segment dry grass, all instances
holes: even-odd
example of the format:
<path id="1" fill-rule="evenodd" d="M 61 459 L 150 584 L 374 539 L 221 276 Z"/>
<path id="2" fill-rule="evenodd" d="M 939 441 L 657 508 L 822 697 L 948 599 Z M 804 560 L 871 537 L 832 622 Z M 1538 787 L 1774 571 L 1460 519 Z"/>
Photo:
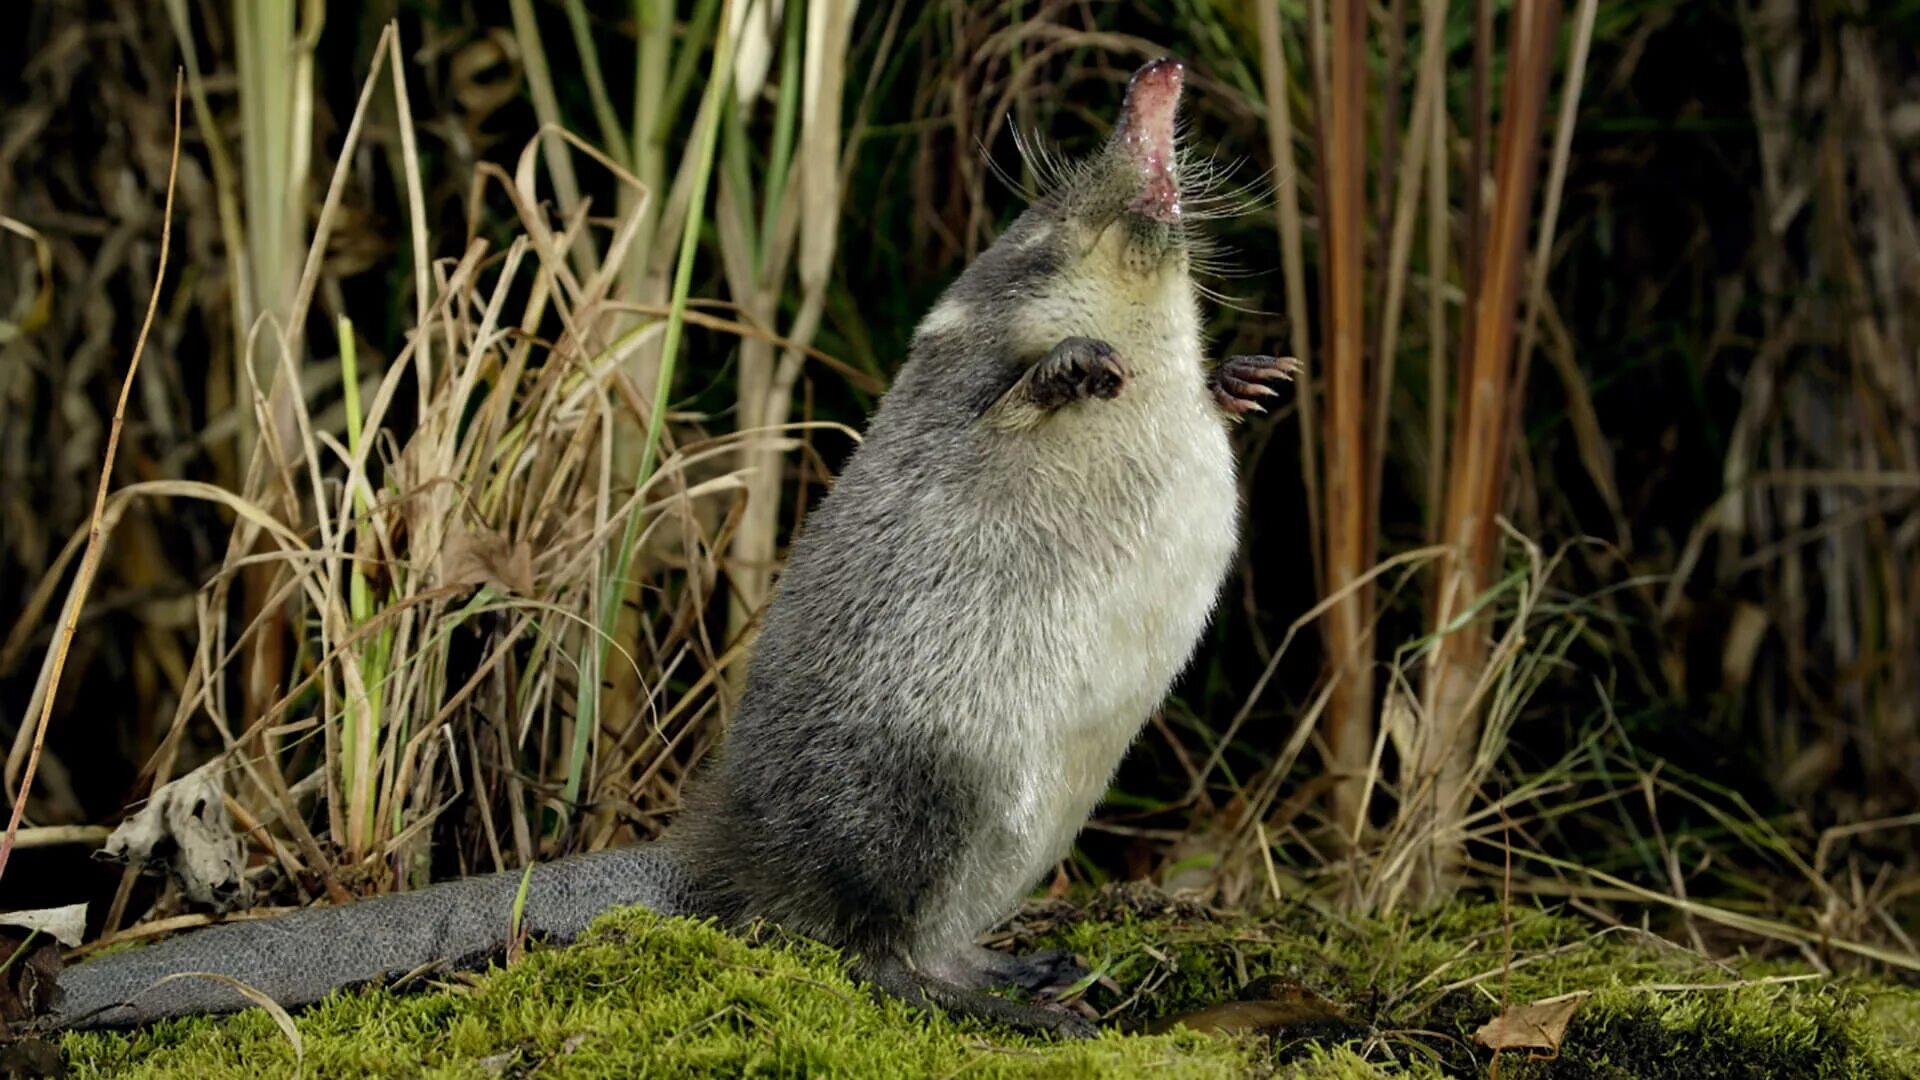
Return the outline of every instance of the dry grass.
<path id="1" fill-rule="evenodd" d="M 31 729 L 32 736 L 4 836 L 0 841 L 0 876 L 4 873 L 16 844 L 27 803 L 25 793 L 31 790 L 45 747 L 45 740 L 53 709 L 53 688 L 57 687 L 70 650 L 81 607 L 99 565 L 102 536 L 102 520 L 129 399 L 159 302 L 171 240 L 172 214 L 179 156 L 182 82 L 177 76 L 175 85 L 173 131 L 154 287 L 123 380 L 108 434 L 105 460 L 100 471 L 77 581 L 67 603 L 60 632 L 40 681 L 45 688 Z"/>
<path id="2" fill-rule="evenodd" d="M 1435 576 L 1433 624 L 1442 634 L 1426 670 L 1418 736 L 1402 747 L 1405 760 L 1403 787 L 1429 792 L 1415 803 L 1414 815 L 1430 819 L 1436 837 L 1464 812 L 1476 789 L 1467 776 L 1478 734 L 1481 685 L 1488 658 L 1486 631 L 1468 615 L 1491 582 L 1497 558 L 1495 519 L 1504 507 L 1526 357 L 1516 355 L 1516 318 L 1540 161 L 1539 133 L 1557 41 L 1558 3 L 1517 6 L 1507 22 L 1508 66 L 1491 203 L 1484 234 L 1469 239 L 1478 252 L 1474 307 L 1464 316 L 1465 336 L 1448 457 L 1449 469 L 1440 535 L 1450 547 Z M 1444 894 L 1455 853 L 1436 839 L 1422 872 L 1433 891 Z M 1583 72 L 1575 69 L 1567 79 L 1568 91 L 1577 93 Z M 1551 245 L 1551 218 L 1541 231 L 1541 243 Z M 1482 180 L 1471 175 L 1467 188 L 1477 196 Z M 1589 24 L 1595 7 L 1586 7 Z"/>
<path id="3" fill-rule="evenodd" d="M 1531 339 L 1517 344 L 1520 295 L 1540 296 L 1585 58 L 1585 45 L 1575 47 L 1560 94 L 1562 134 L 1543 209 L 1536 214 L 1540 125 L 1558 52 L 1558 3 L 1521 3 L 1504 22 L 1508 61 L 1491 205 L 1483 214 L 1478 133 L 1463 190 L 1464 346 L 1451 420 L 1445 407 L 1447 316 L 1453 207 L 1448 202 L 1450 162 L 1444 3 L 1423 4 L 1411 109 L 1398 115 L 1399 88 L 1405 79 L 1405 9 L 1396 4 L 1386 23 L 1382 136 L 1370 158 L 1365 140 L 1370 18 L 1362 4 L 1333 0 L 1328 45 L 1329 91 L 1317 98 L 1316 157 L 1320 171 L 1323 316 L 1318 329 L 1325 359 L 1325 464 L 1303 453 L 1306 489 L 1322 498 L 1314 528 L 1323 590 L 1335 600 L 1324 624 L 1334 689 L 1322 719 L 1334 833 L 1361 841 L 1375 822 L 1369 810 L 1387 732 L 1399 763 L 1397 818 L 1387 833 L 1395 838 L 1409 828 L 1428 837 L 1429 854 L 1404 869 L 1441 895 L 1452 855 L 1438 837 L 1453 830 L 1475 792 L 1467 777 L 1476 758 L 1484 698 L 1492 673 L 1485 609 L 1498 564 L 1495 522 L 1507 503 L 1506 481 Z M 1447 547 L 1434 567 L 1431 609 L 1435 633 L 1418 693 L 1392 684 L 1376 713 L 1376 603 L 1371 587 L 1354 585 L 1374 562 L 1394 383 L 1423 184 L 1429 220 L 1425 279 L 1429 406 L 1421 441 L 1428 449 L 1428 518 Z M 1291 162 L 1294 127 L 1284 90 L 1289 69 L 1279 26 L 1270 17 L 1261 21 L 1269 141 L 1281 161 Z M 1289 196 L 1279 219 L 1296 336 L 1307 324 L 1299 287 L 1301 239 Z M 1472 42 L 1483 75 L 1494 35 L 1483 5 Z M 1310 15 L 1303 51 L 1313 57 L 1321 25 Z M 1580 40 L 1589 39 L 1596 5 L 1580 8 Z M 1539 236 L 1529 282 L 1524 257 L 1537 222 Z M 1367 190 L 1379 192 L 1377 222 L 1364 213 Z M 1476 77 L 1475 119 L 1484 90 Z"/>
<path id="4" fill-rule="evenodd" d="M 619 834 L 646 833 L 712 735 L 717 680 L 740 650 L 706 638 L 703 614 L 716 583 L 724 506 L 745 484 L 731 462 L 795 445 L 775 429 L 710 437 L 648 405 L 669 386 L 688 297 L 692 244 L 682 246 L 673 302 L 664 312 L 618 298 L 612 273 L 577 274 L 588 249 L 592 265 L 620 265 L 648 206 L 644 191 L 607 230 L 580 211 L 554 219 L 538 193 L 544 143 L 528 144 L 511 173 L 481 165 L 472 204 L 504 196 L 521 230 L 502 246 L 474 236 L 459 257 L 432 263 L 418 294 L 417 328 L 383 369 L 366 370 L 351 320 L 335 322 L 337 355 L 317 362 L 289 326 L 305 326 L 358 141 L 384 75 L 401 123 L 405 188 L 422 191 L 399 41 L 391 27 L 380 39 L 314 230 L 286 324 L 262 317 L 248 337 L 253 353 L 272 357 L 269 383 L 248 387 L 261 437 L 247 485 L 237 492 L 185 481 L 139 481 L 102 496 L 98 542 L 108 546 L 136 499 L 211 500 L 234 517 L 227 559 L 194 599 L 199 643 L 145 783 L 156 788 L 185 771 L 198 724 L 218 732 L 237 816 L 271 860 L 255 872 L 334 894 L 417 884 L 432 871 L 428 844 L 448 820 L 477 821 L 450 854 L 464 868 L 514 866 L 561 849 L 604 846 Z M 312 362 L 337 366 L 343 407 L 317 416 L 304 393 L 291 393 L 290 439 L 269 421 L 277 385 L 300 387 Z M 593 704 L 602 656 L 651 692 L 623 714 Z M 237 665 L 252 658 L 247 687 L 268 657 L 284 657 L 256 716 L 233 697 Z M 614 469 L 615 431 L 624 423 L 647 433 L 649 450 L 637 484 Z M 624 377 L 632 354 L 652 344 L 666 357 L 660 384 L 645 393 Z M 631 589 L 645 595 L 641 634 L 614 641 L 612 616 Z M 235 609 L 231 598 L 249 579 L 264 582 L 263 603 Z M 608 158 L 561 134 L 631 188 L 639 183 Z M 119 926 L 137 868 L 129 868 L 108 927 Z M 409 225 L 416 254 L 431 250 L 423 219 Z M 69 620 L 90 577 L 84 572 L 68 591 Z M 631 327 L 617 338 L 603 334 L 615 314 Z M 707 316 L 707 325 L 760 331 Z M 696 233 L 697 201 L 682 228 Z M 55 684 L 52 655 L 40 685 Z"/>

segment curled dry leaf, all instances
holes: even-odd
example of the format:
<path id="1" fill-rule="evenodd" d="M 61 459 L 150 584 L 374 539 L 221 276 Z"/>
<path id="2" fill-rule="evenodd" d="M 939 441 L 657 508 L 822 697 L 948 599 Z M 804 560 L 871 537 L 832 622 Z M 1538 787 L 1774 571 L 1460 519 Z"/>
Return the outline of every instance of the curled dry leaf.
<path id="1" fill-rule="evenodd" d="M 1479 1028 L 1474 1035 L 1474 1040 L 1494 1050 L 1530 1050 L 1530 1057 L 1549 1058 L 1557 1056 L 1570 1020 L 1587 995 L 1573 994 L 1528 1004 L 1510 1005 Z"/>
<path id="2" fill-rule="evenodd" d="M 220 764 L 217 760 L 157 789 L 144 807 L 114 830 L 102 849 L 107 856 L 141 866 L 164 861 L 167 871 L 191 901 L 223 911 L 243 906 L 250 900 L 250 891 L 243 875 L 245 864 L 244 848 L 228 814 L 219 781 Z"/>
<path id="3" fill-rule="evenodd" d="M 520 95 L 524 79 L 518 49 L 510 32 L 496 26 L 454 51 L 450 64 L 452 98 L 459 104 L 467 140 L 477 148 L 483 149 L 499 141 L 499 137 L 489 131 L 489 121 L 497 111 Z"/>
<path id="4" fill-rule="evenodd" d="M 489 586 L 507 594 L 531 598 L 535 589 L 532 546 L 525 540 L 513 540 L 491 529 L 475 528 L 462 524 L 454 527 L 448 535 L 444 552 L 442 584 Z"/>

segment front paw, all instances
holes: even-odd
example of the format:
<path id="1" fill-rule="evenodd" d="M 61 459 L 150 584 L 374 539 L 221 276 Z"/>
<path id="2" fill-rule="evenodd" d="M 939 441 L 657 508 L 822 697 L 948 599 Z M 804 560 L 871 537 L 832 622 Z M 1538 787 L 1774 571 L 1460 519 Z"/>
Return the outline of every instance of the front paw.
<path id="1" fill-rule="evenodd" d="M 1111 399 L 1117 396 L 1125 382 L 1128 374 L 1113 346 L 1101 340 L 1072 336 L 1055 345 L 1038 363 L 1031 375 L 1030 386 L 1033 403 L 1043 409 L 1057 409 L 1071 402 L 1088 398 Z"/>
<path id="2" fill-rule="evenodd" d="M 1268 384 L 1279 381 L 1290 381 L 1305 368 L 1297 358 L 1260 355 L 1229 356 L 1209 373 L 1208 383 L 1216 401 L 1223 410 L 1236 417 L 1267 411 L 1265 400 L 1278 396 L 1278 391 Z"/>

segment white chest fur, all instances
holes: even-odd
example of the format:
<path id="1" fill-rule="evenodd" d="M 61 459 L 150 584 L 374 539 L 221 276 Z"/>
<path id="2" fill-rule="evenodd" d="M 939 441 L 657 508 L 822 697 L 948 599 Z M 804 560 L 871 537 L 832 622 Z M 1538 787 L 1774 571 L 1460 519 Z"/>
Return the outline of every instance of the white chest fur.
<path id="1" fill-rule="evenodd" d="M 1117 398 L 1073 403 L 1025 438 L 1009 497 L 1022 499 L 1018 515 L 1049 554 L 1046 586 L 1006 598 L 980 617 L 993 620 L 995 662 L 981 668 L 1007 675 L 970 688 L 971 714 L 958 722 L 962 739 L 991 741 L 988 759 L 1006 763 L 993 796 L 997 826 L 984 831 L 918 953 L 935 954 L 957 946 L 991 926 L 1063 855 L 1106 789 L 1127 748 L 1185 665 L 1208 622 L 1236 544 L 1237 491 L 1226 429 L 1205 388 L 1196 314 L 1190 303 L 1138 296 L 1124 310 L 1096 309 L 1064 296 L 1053 312 L 1036 306 L 1036 335 L 1098 337 L 1114 345 L 1130 373 Z"/>

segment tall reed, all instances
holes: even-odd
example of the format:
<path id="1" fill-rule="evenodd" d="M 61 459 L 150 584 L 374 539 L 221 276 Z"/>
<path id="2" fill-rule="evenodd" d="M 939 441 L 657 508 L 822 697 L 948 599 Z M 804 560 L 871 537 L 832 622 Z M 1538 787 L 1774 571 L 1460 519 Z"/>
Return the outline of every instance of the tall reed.
<path id="1" fill-rule="evenodd" d="M 1559 4 L 1553 0 L 1520 0 L 1504 21 L 1506 46 L 1499 135 L 1491 178 L 1479 174 L 1480 136 L 1469 140 L 1465 183 L 1449 183 L 1456 164 L 1446 75 L 1451 7 L 1445 0 L 1422 0 L 1416 70 L 1406 69 L 1406 11 L 1398 4 L 1384 14 L 1384 48 L 1370 30 L 1366 5 L 1333 0 L 1310 8 L 1302 54 L 1326 59 L 1313 65 L 1315 152 L 1320 189 L 1320 349 L 1325 411 L 1318 457 L 1302 453 L 1305 488 L 1315 494 L 1330 690 L 1319 721 L 1330 771 L 1329 814 L 1345 844 L 1363 844 L 1372 825 L 1381 751 L 1390 740 L 1401 764 L 1392 790 L 1398 809 L 1391 836 L 1420 836 L 1428 855 L 1405 864 L 1439 890 L 1468 804 L 1483 751 L 1479 718 L 1491 683 L 1487 594 L 1498 579 L 1499 530 L 1527 357 L 1518 342 L 1521 298 L 1532 295 L 1527 326 L 1537 311 L 1595 4 L 1582 2 L 1573 57 L 1566 63 L 1555 167 L 1541 200 L 1542 126 L 1559 48 Z M 1432 634 L 1423 642 L 1425 681 L 1418 695 L 1390 681 L 1382 713 L 1376 712 L 1376 604 L 1372 573 L 1395 382 L 1410 284 L 1425 289 L 1426 430 L 1413 441 L 1427 446 L 1428 517 L 1446 553 L 1432 568 Z M 1283 30 L 1272 12 L 1259 20 L 1269 141 L 1283 172 L 1292 168 L 1294 131 Z M 1296 195 L 1281 196 L 1279 217 L 1288 302 L 1298 340 L 1307 334 Z M 1477 130 L 1495 43 L 1490 7 L 1479 2 L 1467 16 L 1477 75 L 1463 128 Z M 1460 314 L 1461 349 L 1457 378 L 1448 379 L 1449 311 L 1456 249 L 1467 307 Z M 1424 276 L 1413 276 L 1416 221 L 1427 216 Z M 1367 106 L 1378 100 L 1382 135 L 1369 150 Z M 1383 50 L 1388 62 L 1374 83 L 1369 59 Z M 1413 94 L 1403 116 L 1400 88 L 1412 74 Z M 1378 192 L 1376 215 L 1366 214 L 1369 190 Z"/>

